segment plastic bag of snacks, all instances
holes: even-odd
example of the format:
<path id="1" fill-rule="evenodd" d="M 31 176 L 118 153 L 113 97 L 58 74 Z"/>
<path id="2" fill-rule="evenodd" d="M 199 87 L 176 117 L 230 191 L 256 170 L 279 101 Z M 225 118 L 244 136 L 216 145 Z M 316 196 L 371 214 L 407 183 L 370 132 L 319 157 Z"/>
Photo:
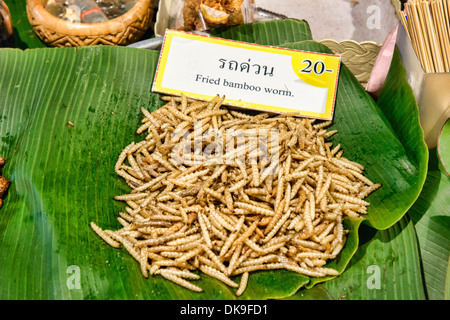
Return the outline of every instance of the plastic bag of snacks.
<path id="1" fill-rule="evenodd" d="M 205 31 L 212 27 L 225 26 L 229 26 L 253 22 L 255 5 L 253 0 L 174 0 L 171 5 L 169 28 L 184 31 Z"/>

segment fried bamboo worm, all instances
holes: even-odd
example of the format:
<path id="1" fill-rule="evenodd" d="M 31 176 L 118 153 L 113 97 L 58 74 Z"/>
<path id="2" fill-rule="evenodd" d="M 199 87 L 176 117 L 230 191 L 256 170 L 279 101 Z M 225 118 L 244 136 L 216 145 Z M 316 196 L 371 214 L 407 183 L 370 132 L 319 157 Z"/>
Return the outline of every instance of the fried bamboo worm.
<path id="1" fill-rule="evenodd" d="M 238 290 L 235 295 L 240 296 L 245 290 L 250 272 L 258 270 L 284 269 L 314 277 L 337 276 L 337 271 L 324 266 L 337 256 L 344 246 L 348 232 L 343 225 L 344 216 L 359 216 L 368 212 L 369 203 L 363 199 L 380 187 L 364 176 L 365 167 L 344 157 L 340 144 L 334 146 L 327 139 L 338 132 L 324 129 L 331 125 L 331 121 L 316 122 L 312 119 L 298 118 L 288 114 L 274 116 L 264 113 L 254 116 L 226 108 L 223 104 L 225 97 L 217 95 L 209 101 L 199 101 L 182 95 L 162 97 L 166 105 L 151 113 L 141 108 L 144 118 L 137 129 L 138 135 L 147 131 L 147 136 L 139 143 L 131 142 L 119 155 L 114 170 L 132 188 L 130 193 L 116 196 L 114 200 L 126 202 L 125 210 L 119 213 L 118 220 L 122 228 L 116 231 L 103 230 L 91 222 L 91 227 L 101 238 L 113 247 L 123 246 L 138 263 L 143 277 L 159 275 L 179 285 L 200 293 L 202 289 L 187 280 L 196 280 L 201 277 L 191 271 L 199 270 Z M 211 150 L 230 147 L 225 153 L 214 155 Z M 242 274 L 239 285 L 231 280 L 229 276 Z"/>

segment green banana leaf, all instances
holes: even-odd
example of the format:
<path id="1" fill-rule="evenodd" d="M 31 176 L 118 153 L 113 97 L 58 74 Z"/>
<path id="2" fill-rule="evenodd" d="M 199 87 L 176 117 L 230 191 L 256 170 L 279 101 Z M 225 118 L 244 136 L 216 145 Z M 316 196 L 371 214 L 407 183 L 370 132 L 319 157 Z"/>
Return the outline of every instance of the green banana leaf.
<path id="1" fill-rule="evenodd" d="M 450 258 L 449 256 L 449 261 L 447 265 L 447 273 L 446 277 L 445 286 L 444 299 L 446 300 L 450 300 Z"/>
<path id="2" fill-rule="evenodd" d="M 409 215 L 414 223 L 419 244 L 426 291 L 429 300 L 440 300 L 444 299 L 445 293 L 445 285 L 447 274 L 447 266 L 450 255 L 450 176 L 441 168 L 436 148 L 430 151 L 430 159 L 429 168 L 426 181 L 423 189 L 418 199 L 409 211 Z"/>
<path id="3" fill-rule="evenodd" d="M 123 147 L 142 138 L 134 134 L 141 120 L 140 107 L 153 111 L 162 105 L 158 95 L 151 92 L 151 85 L 159 56 L 159 52 L 117 47 L 85 47 L 79 48 L 16 50 L 0 49 L 0 154 L 8 160 L 2 174 L 11 179 L 12 185 L 0 213 L 0 299 L 235 299 L 234 291 L 204 274 L 198 284 L 206 291 L 200 294 L 191 292 L 158 277 L 143 278 L 136 262 L 124 249 L 112 249 L 89 229 L 89 222 L 94 221 L 103 228 L 120 228 L 116 218 L 123 205 L 112 200 L 113 196 L 129 192 L 129 187 L 114 173 L 113 166 Z M 381 249 L 377 244 L 397 240 L 396 236 L 372 237 L 360 246 L 360 241 L 380 228 L 383 235 L 403 221 L 403 217 L 420 193 L 426 174 L 427 152 L 418 120 L 417 106 L 402 71 L 401 61 L 397 57 L 393 62 L 387 84 L 378 104 L 368 95 L 347 68 L 343 67 L 340 75 L 334 124 L 340 131 L 334 139 L 342 144 L 346 156 L 365 165 L 368 177 L 383 184 L 382 188 L 368 198 L 371 203 L 364 228 L 359 228 L 361 220 L 346 219 L 346 226 L 351 232 L 339 259 L 330 263 L 344 274 L 325 283 L 339 283 L 349 277 L 367 272 L 359 263 L 365 255 L 364 245 L 374 248 L 373 264 L 383 265 Z M 311 39 L 307 23 L 294 20 L 282 20 L 214 31 L 216 36 L 229 35 L 235 39 L 276 45 Z M 279 270 L 251 274 L 247 291 L 240 299 L 285 298 L 314 285 L 316 280 L 291 272 Z M 420 274 L 409 270 L 416 254 L 407 250 L 408 260 L 400 260 L 402 272 L 408 276 L 396 280 L 405 295 L 411 283 L 420 282 Z M 324 52 L 328 49 L 317 43 L 309 41 L 291 45 L 299 49 Z M 414 250 L 415 233 L 404 232 L 407 248 Z M 414 290 L 414 296 L 420 296 L 420 290 Z M 400 229 L 409 230 L 407 222 Z M 354 294 L 353 299 L 365 298 Z"/>
<path id="4" fill-rule="evenodd" d="M 447 175 L 450 175 L 450 119 L 448 119 L 444 125 L 440 133 L 438 141 L 438 145 L 437 148 L 439 157 L 442 165 Z"/>

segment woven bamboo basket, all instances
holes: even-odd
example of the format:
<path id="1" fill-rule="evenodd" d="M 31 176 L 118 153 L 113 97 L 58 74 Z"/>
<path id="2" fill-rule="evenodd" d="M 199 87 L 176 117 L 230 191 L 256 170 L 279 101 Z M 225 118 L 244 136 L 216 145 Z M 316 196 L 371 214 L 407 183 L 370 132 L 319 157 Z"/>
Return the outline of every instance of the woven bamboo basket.
<path id="1" fill-rule="evenodd" d="M 96 23 L 71 23 L 58 18 L 49 13 L 44 7 L 47 0 L 27 0 L 27 16 L 34 30 L 40 39 L 48 45 L 54 47 L 70 47 L 94 45 L 128 45 L 139 40 L 151 25 L 154 13 L 154 0 L 138 0 L 134 7 L 124 14 L 108 21 Z"/>
<path id="2" fill-rule="evenodd" d="M 351 40 L 347 40 L 339 42 L 327 39 L 320 42 L 328 47 L 336 54 L 341 55 L 342 61 L 350 70 L 355 76 L 361 84 L 365 87 L 370 77 L 373 68 L 376 61 L 382 45 L 371 41 L 367 41 L 359 43 Z M 402 4 L 400 0 L 391 0 L 391 3 L 397 16 L 398 16 L 398 11 L 401 10 Z"/>
<path id="3" fill-rule="evenodd" d="M 319 42 L 325 45 L 336 54 L 341 55 L 342 61 L 350 70 L 364 87 L 367 85 L 373 68 L 378 56 L 382 45 L 374 42 L 368 41 L 359 43 L 351 40 L 347 40 L 339 42 L 327 39 Z M 402 4 L 400 0 L 391 0 L 391 3 L 398 17 L 398 11 L 401 10 Z"/>
<path id="4" fill-rule="evenodd" d="M 340 55 L 343 62 L 355 76 L 361 84 L 365 87 L 368 81 L 381 47 L 381 45 L 370 41 L 360 43 L 350 40 L 338 42 L 334 40 L 322 40 L 321 43 L 325 45 L 336 54 Z"/>

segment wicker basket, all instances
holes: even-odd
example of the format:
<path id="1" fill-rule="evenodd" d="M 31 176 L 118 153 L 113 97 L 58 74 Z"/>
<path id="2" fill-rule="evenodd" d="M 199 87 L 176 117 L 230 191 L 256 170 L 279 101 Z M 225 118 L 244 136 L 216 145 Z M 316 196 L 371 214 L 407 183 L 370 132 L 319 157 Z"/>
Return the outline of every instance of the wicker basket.
<path id="1" fill-rule="evenodd" d="M 351 40 L 347 40 L 339 42 L 332 40 L 322 40 L 321 43 L 325 45 L 336 54 L 341 55 L 342 61 L 350 70 L 362 85 L 366 86 L 367 83 L 381 47 L 382 46 L 374 42 L 364 42 L 358 43 Z"/>
<path id="2" fill-rule="evenodd" d="M 342 61 L 350 70 L 360 82 L 365 87 L 370 77 L 371 73 L 380 51 L 382 45 L 374 42 L 369 41 L 358 43 L 351 40 L 347 40 L 339 42 L 327 39 L 320 42 L 328 47 L 336 54 L 341 55 Z M 391 0 L 391 3 L 397 16 L 402 7 L 402 1 L 398 0 Z"/>
<path id="3" fill-rule="evenodd" d="M 44 5 L 47 0 L 27 0 L 27 12 L 28 18 L 34 30 L 41 40 L 50 46 L 57 47 L 87 46 L 90 45 L 127 45 L 132 43 L 138 41 L 151 25 L 154 12 L 153 0 L 138 0 L 134 7 L 124 14 L 108 21 L 96 23 L 71 23 L 58 18 L 54 16 L 44 9 Z"/>

